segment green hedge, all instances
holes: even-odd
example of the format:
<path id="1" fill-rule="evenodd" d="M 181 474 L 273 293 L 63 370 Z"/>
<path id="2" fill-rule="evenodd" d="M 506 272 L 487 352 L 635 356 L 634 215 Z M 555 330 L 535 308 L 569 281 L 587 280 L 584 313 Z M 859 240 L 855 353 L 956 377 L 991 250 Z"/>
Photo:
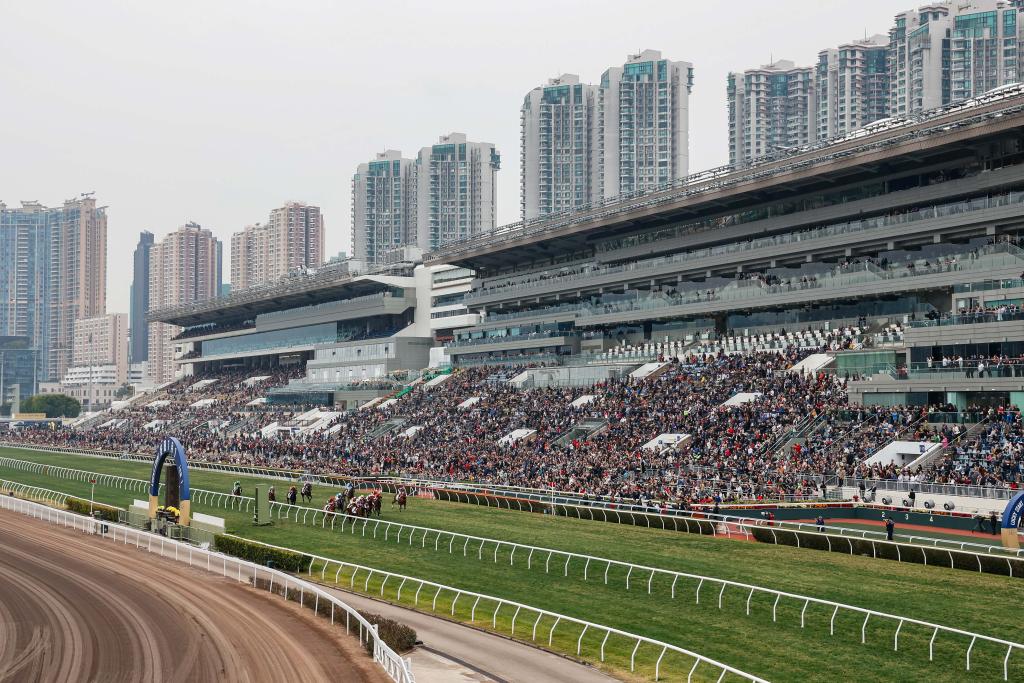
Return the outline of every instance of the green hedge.
<path id="1" fill-rule="evenodd" d="M 85 515 L 90 515 L 90 505 L 93 512 L 98 513 L 98 517 L 106 521 L 117 522 L 119 519 L 119 514 L 123 510 L 111 506 L 93 502 L 92 504 L 87 500 L 72 497 L 68 497 L 65 502 L 67 509 L 73 512 Z"/>
<path id="2" fill-rule="evenodd" d="M 309 558 L 299 553 L 272 548 L 242 539 L 225 535 L 215 535 L 214 547 L 219 551 L 260 565 L 267 566 L 286 571 L 297 572 L 305 571 L 309 564 Z"/>
<path id="3" fill-rule="evenodd" d="M 378 626 L 378 634 L 385 643 L 399 654 L 413 648 L 417 641 L 417 635 L 415 630 L 401 623 L 374 613 L 359 612 L 363 617 L 372 624 Z M 372 656 L 373 650 L 373 639 L 367 638 L 365 645 L 367 650 Z"/>
<path id="4" fill-rule="evenodd" d="M 824 536 L 771 527 L 751 527 L 750 532 L 759 542 L 770 543 L 863 556 L 979 572 L 1018 577 L 1024 577 L 1024 560 L 1004 555 L 977 555 L 945 548 L 894 543 L 849 537 Z"/>

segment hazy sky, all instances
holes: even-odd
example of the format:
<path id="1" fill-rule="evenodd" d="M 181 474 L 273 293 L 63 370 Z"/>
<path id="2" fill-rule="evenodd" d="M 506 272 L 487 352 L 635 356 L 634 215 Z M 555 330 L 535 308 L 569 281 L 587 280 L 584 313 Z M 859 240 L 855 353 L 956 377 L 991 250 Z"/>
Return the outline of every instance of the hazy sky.
<path id="1" fill-rule="evenodd" d="M 873 0 L 809 0 L 609 3 L 556 0 L 509 2 L 433 2 L 213 1 L 143 2 L 0 0 L 0 199 L 12 207 L 27 199 L 54 205 L 87 190 L 109 208 L 108 311 L 127 311 L 132 252 L 140 229 L 161 236 L 192 219 L 224 239 L 247 224 L 265 221 L 270 209 L 290 199 L 319 204 L 325 215 L 328 254 L 350 249 L 350 179 L 357 165 L 385 149 L 400 149 L 408 157 L 449 131 L 465 132 L 472 140 L 494 142 L 502 154 L 498 204 L 499 225 L 519 219 L 519 107 L 527 91 L 562 73 L 578 73 L 583 81 L 596 83 L 604 70 L 643 48 L 660 49 L 666 58 L 694 63 L 695 83 L 690 102 L 691 172 L 727 162 L 725 74 L 783 58 L 810 65 L 820 50 L 864 35 L 888 32 L 894 14 L 917 5 Z"/>

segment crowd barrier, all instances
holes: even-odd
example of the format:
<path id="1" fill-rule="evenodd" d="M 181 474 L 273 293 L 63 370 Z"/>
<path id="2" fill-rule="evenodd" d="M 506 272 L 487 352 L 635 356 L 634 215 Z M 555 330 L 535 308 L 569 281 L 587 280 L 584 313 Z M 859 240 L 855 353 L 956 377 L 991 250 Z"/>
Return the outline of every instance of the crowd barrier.
<path id="1" fill-rule="evenodd" d="M 373 642 L 373 658 L 395 683 L 416 683 L 409 662 L 391 649 L 378 635 L 377 628 L 364 618 L 359 612 L 317 585 L 283 572 L 158 535 L 60 510 L 38 503 L 10 496 L 0 496 L 0 508 L 27 515 L 41 520 L 140 548 L 167 558 L 247 583 L 293 601 L 297 591 L 299 606 L 313 609 L 318 614 L 324 614 L 329 606 L 331 624 L 344 615 L 346 631 L 350 633 L 357 628 L 361 645 L 368 640 Z"/>
<path id="2" fill-rule="evenodd" d="M 514 609 L 511 630 L 513 637 L 518 616 L 524 611 L 537 615 L 531 627 L 531 640 L 536 643 L 539 624 L 545 618 L 553 621 L 548 633 L 547 645 L 552 645 L 555 629 L 563 622 L 581 626 L 582 630 L 577 640 L 577 655 L 581 655 L 583 637 L 591 630 L 603 635 L 600 651 L 600 661 L 605 662 L 605 646 L 610 636 L 615 635 L 635 642 L 630 659 L 630 670 L 635 671 L 637 653 L 642 643 L 661 650 L 655 662 L 655 681 L 660 679 L 662 659 L 669 651 L 694 659 L 686 681 L 690 681 L 699 664 L 706 664 L 720 672 L 719 681 L 728 673 L 754 683 L 766 683 L 763 679 L 687 649 L 658 640 L 506 599 L 457 588 L 423 579 L 282 547 L 246 539 L 242 540 L 262 546 L 299 554 L 311 560 L 306 574 L 312 576 L 315 564 L 321 563 L 321 579 L 326 581 L 327 569 L 337 566 L 333 582 L 340 583 L 342 570 L 350 570 L 349 587 L 355 590 L 357 575 L 363 580 L 362 592 L 368 593 L 370 582 L 375 576 L 382 580 L 378 594 L 383 597 L 388 582 L 393 580 L 398 584 L 395 601 L 400 601 L 405 585 L 416 586 L 413 603 L 418 607 L 423 589 L 434 590 L 432 597 L 424 595 L 424 601 L 430 600 L 432 613 L 436 611 L 438 599 L 443 595 L 453 595 L 449 615 L 454 616 L 458 600 L 463 597 L 474 600 L 470 613 L 470 621 L 474 621 L 481 600 L 494 604 L 491 620 L 493 629 L 497 629 L 497 617 L 502 608 Z"/>
<path id="3" fill-rule="evenodd" d="M 750 517 L 717 514 L 691 510 L 648 512 L 622 507 L 610 507 L 563 502 L 558 499 L 511 498 L 481 492 L 486 487 L 468 486 L 454 490 L 427 487 L 422 480 L 405 480 L 401 483 L 380 479 L 361 481 L 365 485 L 373 485 L 390 492 L 411 487 L 430 492 L 434 497 L 450 501 L 491 505 L 511 510 L 542 511 L 596 521 L 627 523 L 637 526 L 711 535 L 739 536 L 764 542 L 810 547 L 857 554 L 859 548 L 866 554 L 868 545 L 854 545 L 852 538 L 870 545 L 871 556 L 929 565 L 927 548 L 944 554 L 950 568 L 977 568 L 978 572 L 1000 573 L 1012 576 L 1024 576 L 1024 551 L 989 545 L 929 537 L 899 535 L 900 541 L 884 539 L 884 533 L 825 526 L 827 533 L 815 524 L 779 521 L 771 522 Z M 295 516 L 296 522 L 325 525 L 330 518 L 333 529 L 336 517 L 346 517 L 344 513 L 328 512 L 318 508 L 286 505 L 275 501 L 270 508 L 281 518 Z M 193 489 L 197 504 L 213 504 L 226 509 L 252 510 L 253 499 L 223 493 Z M 52 451 L 92 456 L 125 458 L 142 462 L 152 462 L 147 456 L 63 448 L 56 448 Z M 190 466 L 215 471 L 236 471 L 232 465 L 209 466 L 202 462 L 190 462 Z M 266 468 L 244 468 L 253 476 L 265 476 Z M 47 452 L 45 448 L 16 446 L 24 449 Z M 790 532 L 780 542 L 778 531 Z M 935 554 L 930 564 L 937 564 L 939 555 Z M 41 464 L 57 470 L 76 471 Z M 272 470 L 282 477 L 283 470 Z M 117 475 L 96 475 L 110 478 Z"/>
<path id="4" fill-rule="evenodd" d="M 383 541 L 401 544 L 408 531 L 405 541 L 410 546 L 418 536 L 424 549 L 432 539 L 435 552 L 441 550 L 441 539 L 448 540 L 448 553 L 455 554 L 455 540 L 460 541 L 463 556 L 468 556 L 470 542 L 474 545 L 478 560 L 483 560 L 484 548 L 497 564 L 500 553 L 507 553 L 509 564 L 513 567 L 518 550 L 521 558 L 525 555 L 526 569 L 532 569 L 535 554 L 542 556 L 545 573 L 550 573 L 552 558 L 560 565 L 562 575 L 568 578 L 572 562 L 577 573 L 582 566 L 582 579 L 588 582 L 593 575 L 602 576 L 604 585 L 609 585 L 609 574 L 612 568 L 625 571 L 625 590 L 630 590 L 634 572 L 639 574 L 641 584 L 646 583 L 646 592 L 651 595 L 655 578 L 661 576 L 671 580 L 670 597 L 676 600 L 679 578 L 696 583 L 694 594 L 695 604 L 700 604 L 701 592 L 705 585 L 718 587 L 717 608 L 723 609 L 723 598 L 727 588 L 739 590 L 746 594 L 745 609 L 748 616 L 754 595 L 766 595 L 774 599 L 772 606 L 772 620 L 776 622 L 779 603 L 782 598 L 804 604 L 801 610 L 801 629 L 805 626 L 805 614 L 809 605 L 824 606 L 833 610 L 830 622 L 830 635 L 834 635 L 835 618 L 842 612 L 851 612 L 864 615 L 860 642 L 866 642 L 866 630 L 871 617 L 897 622 L 894 650 L 898 650 L 898 635 L 904 624 L 913 624 L 934 631 L 929 646 L 929 661 L 933 658 L 934 639 L 941 633 L 971 638 L 969 650 L 978 639 L 1008 647 L 1007 661 L 1013 649 L 1024 649 L 1024 645 L 926 621 L 755 585 L 685 572 L 681 572 L 556 549 L 488 538 L 374 518 L 365 518 L 302 507 L 278 504 L 279 510 L 299 523 L 316 522 L 319 513 L 321 526 L 325 528 L 327 520 L 331 519 L 331 529 L 355 534 L 358 527 L 361 536 L 376 538 L 383 526 Z M 200 491 L 209 496 L 215 496 L 250 511 L 255 501 L 250 497 Z M 65 468 L 53 468 L 85 476 L 91 473 Z M 0 458 L 0 465 L 9 465 L 9 459 Z M 762 527 L 762 531 L 777 532 L 773 527 Z M 321 572 L 321 578 L 326 579 L 326 563 Z M 307 557 L 327 560 L 302 552 Z M 37 465 L 26 461 L 14 461 L 29 465 Z M 591 565 L 596 565 L 596 572 L 591 572 Z M 126 480 L 137 483 L 143 480 Z M 2 487 L 9 482 L 0 482 Z M 340 527 L 335 524 L 340 519 Z"/>

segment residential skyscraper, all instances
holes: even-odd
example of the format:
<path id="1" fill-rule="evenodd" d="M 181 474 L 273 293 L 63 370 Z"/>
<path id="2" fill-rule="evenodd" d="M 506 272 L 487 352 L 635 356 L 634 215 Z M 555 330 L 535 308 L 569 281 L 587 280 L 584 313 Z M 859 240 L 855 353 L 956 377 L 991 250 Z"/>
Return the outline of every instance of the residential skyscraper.
<path id="1" fill-rule="evenodd" d="M 122 384 L 128 380 L 129 358 L 129 315 L 122 313 L 114 313 L 91 318 L 80 319 L 75 322 L 72 367 L 77 368 L 101 366 L 112 366 L 116 384 Z"/>
<path id="2" fill-rule="evenodd" d="M 796 66 L 792 61 L 779 60 L 761 67 L 727 75 L 727 102 L 729 118 L 729 161 L 734 166 L 744 166 L 754 159 L 781 150 L 807 145 L 816 139 L 814 123 L 815 119 L 814 68 Z"/>
<path id="3" fill-rule="evenodd" d="M 219 290 L 217 279 L 220 268 L 218 242 L 211 231 L 195 223 L 188 223 L 151 246 L 150 252 L 149 310 L 206 300 L 217 297 Z M 172 338 L 181 330 L 177 327 L 163 323 L 150 323 L 148 371 L 152 382 L 159 384 L 173 380 L 175 376 L 174 358 Z"/>
<path id="4" fill-rule="evenodd" d="M 107 221 L 104 207 L 98 207 L 90 193 L 67 201 L 60 208 L 47 208 L 36 202 L 23 202 L 21 209 L 9 209 L 0 202 L 0 335 L 26 336 L 38 351 L 40 381 L 58 379 L 71 363 L 74 323 L 76 319 L 104 314 L 106 302 L 106 267 Z"/>
<path id="5" fill-rule="evenodd" d="M 597 95 L 597 118 L 592 145 L 597 154 L 594 201 L 632 192 L 652 189 L 685 177 L 688 172 L 688 102 L 693 83 L 693 68 L 690 62 L 664 60 L 659 51 L 646 50 L 637 55 L 631 55 L 622 67 L 611 67 L 602 76 Z"/>
<path id="6" fill-rule="evenodd" d="M 566 74 L 548 81 L 547 85 L 534 88 L 525 96 L 521 111 L 521 210 L 523 219 L 527 220 L 585 205 L 593 200 L 592 164 L 597 95 L 598 89 L 595 85 L 581 84 L 577 75 Z"/>
<path id="7" fill-rule="evenodd" d="M 816 105 L 816 139 L 822 140 L 850 133 L 874 121 L 889 117 L 889 77 L 888 58 L 889 38 L 883 35 L 876 35 L 869 38 L 854 41 L 819 52 L 814 85 Z"/>
<path id="8" fill-rule="evenodd" d="M 422 148 L 417 159 L 417 244 L 425 250 L 433 250 L 443 244 L 491 231 L 496 227 L 496 175 L 500 167 L 500 156 L 492 143 L 468 142 L 465 133 L 453 133 L 441 137 L 438 144 Z"/>
<path id="9" fill-rule="evenodd" d="M 415 244 L 418 238 L 417 223 L 417 165 L 415 159 L 402 158 L 401 151 L 388 150 L 377 154 L 375 160 L 359 165 L 352 181 L 352 208 L 353 246 L 355 258 L 371 263 L 379 263 L 384 253 L 390 249 L 407 244 Z"/>
<path id="10" fill-rule="evenodd" d="M 890 111 L 893 116 L 915 113 L 979 95 L 994 88 L 1021 80 L 1017 53 L 1019 12 L 1015 2 L 1003 0 L 974 0 L 962 3 L 941 2 L 896 14 L 895 24 L 889 33 Z"/>
<path id="11" fill-rule="evenodd" d="M 231 235 L 231 282 L 233 291 L 280 279 L 296 268 L 320 266 L 323 261 L 324 242 L 323 221 L 319 207 L 297 202 L 288 202 L 281 207 L 272 210 L 267 223 L 248 226 L 242 231 Z M 223 279 L 218 274 L 218 283 Z"/>
<path id="12" fill-rule="evenodd" d="M 154 242 L 153 232 L 142 231 L 133 258 L 133 278 L 131 288 L 130 321 L 130 352 L 131 362 L 136 363 L 148 360 L 148 326 L 146 318 L 149 298 L 150 250 Z"/>

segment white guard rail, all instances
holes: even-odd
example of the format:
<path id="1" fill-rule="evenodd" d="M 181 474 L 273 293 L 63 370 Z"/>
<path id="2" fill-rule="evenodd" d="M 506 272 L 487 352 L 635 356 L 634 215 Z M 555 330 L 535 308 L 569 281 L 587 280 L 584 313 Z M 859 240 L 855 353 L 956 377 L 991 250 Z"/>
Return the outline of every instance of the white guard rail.
<path id="1" fill-rule="evenodd" d="M 545 573 L 550 573 L 553 558 L 565 577 L 569 577 L 570 565 L 588 582 L 592 576 L 602 576 L 604 585 L 608 585 L 612 567 L 625 571 L 625 590 L 630 590 L 633 581 L 646 586 L 646 592 L 651 595 L 655 577 L 671 579 L 670 596 L 676 600 L 679 579 L 697 583 L 694 592 L 695 604 L 699 604 L 702 589 L 705 584 L 718 588 L 717 605 L 722 610 L 724 594 L 728 587 L 746 594 L 745 611 L 749 616 L 754 595 L 773 596 L 772 620 L 777 622 L 777 609 L 782 598 L 802 604 L 801 629 L 805 627 L 805 614 L 810 605 L 823 606 L 833 610 L 830 622 L 830 636 L 835 634 L 835 620 L 841 611 L 864 615 L 861 631 L 861 643 L 866 643 L 868 622 L 873 617 L 898 623 L 893 650 L 898 651 L 899 633 L 905 624 L 918 625 L 933 632 L 929 645 L 929 661 L 933 660 L 935 639 L 941 633 L 970 639 L 966 657 L 967 670 L 970 671 L 970 653 L 976 640 L 980 640 L 1008 647 L 1004 665 L 1004 681 L 1008 675 L 1008 662 L 1013 649 L 1024 650 L 1024 645 L 915 618 L 882 612 L 847 604 L 730 580 L 620 561 L 613 559 L 465 534 L 380 519 L 357 517 L 341 513 L 331 513 L 313 508 L 276 503 L 279 517 L 294 518 L 297 523 L 317 525 L 317 514 L 322 528 L 331 520 L 330 529 L 345 532 L 346 524 L 353 535 L 359 527 L 361 536 L 365 537 L 369 528 L 373 539 L 378 538 L 378 531 L 383 527 L 383 542 L 390 540 L 395 529 L 394 543 L 402 543 L 404 534 L 408 531 L 407 545 L 412 545 L 416 536 L 420 538 L 422 548 L 428 547 L 427 541 L 432 539 L 435 552 L 447 545 L 450 555 L 456 552 L 455 540 L 460 542 L 463 556 L 469 556 L 469 544 L 473 544 L 479 560 L 483 560 L 485 547 L 495 563 L 499 561 L 499 552 L 506 553 L 512 567 L 518 550 L 524 556 L 527 570 L 533 569 L 533 556 L 540 555 L 538 562 L 543 561 Z M 252 510 L 253 498 L 192 489 L 195 501 L 206 498 L 208 504 L 219 504 L 225 508 Z M 340 562 L 293 549 L 285 549 L 312 558 L 310 572 L 314 561 L 335 563 Z M 78 475 L 102 476 L 67 468 L 50 468 Z M 125 488 L 131 483 L 147 483 L 142 480 L 103 475 L 125 480 Z M 33 487 L 24 487 L 63 496 L 67 495 Z M 320 578 L 325 579 L 328 565 L 324 565 Z M 9 465 L 8 459 L 0 458 L 0 465 Z M 13 461 L 27 465 L 38 465 L 27 461 Z M 0 488 L 12 482 L 0 481 Z M 449 544 L 440 544 L 443 537 Z M 340 518 L 340 527 L 335 526 Z"/>
<path id="2" fill-rule="evenodd" d="M 409 662 L 398 655 L 378 636 L 377 628 L 369 623 L 359 612 L 320 587 L 280 571 L 153 534 L 56 509 L 38 503 L 9 496 L 0 496 L 0 509 L 10 510 L 52 523 L 129 544 L 167 558 L 229 577 L 292 599 L 297 591 L 300 606 L 313 608 L 317 614 L 325 613 L 326 605 L 321 609 L 321 601 L 330 606 L 330 618 L 332 624 L 344 614 L 347 633 L 357 628 L 361 644 L 372 639 L 374 659 L 395 683 L 416 683 Z M 282 593 L 274 590 L 275 581 Z"/>
<path id="3" fill-rule="evenodd" d="M 393 492 L 400 487 L 413 487 L 449 501 L 479 504 L 520 511 L 529 510 L 523 503 L 538 503 L 570 516 L 597 521 L 628 523 L 638 526 L 692 532 L 689 520 L 721 523 L 711 529 L 713 535 L 740 535 L 750 539 L 749 528 L 764 525 L 763 521 L 747 516 L 715 514 L 703 511 L 683 510 L 660 510 L 652 507 L 593 500 L 585 501 L 576 497 L 566 498 L 563 493 L 518 487 L 490 487 L 486 485 L 450 483 L 427 480 L 386 478 L 368 478 L 365 482 Z M 336 485 L 341 481 L 361 482 L 360 478 L 328 475 L 305 475 L 297 471 L 190 460 L 190 467 L 199 469 L 295 482 L 301 475 L 322 484 Z M 998 546 L 925 536 L 896 534 L 895 538 L 907 543 L 968 552 L 968 547 L 982 554 L 1024 557 L 1024 549 L 1014 550 Z M 152 463 L 152 456 L 75 448 L 26 445 L 0 441 L 0 446 L 47 453 L 52 452 Z M 851 536 L 868 540 L 885 538 L 885 533 L 828 526 L 831 535 Z M 777 520 L 772 524 L 779 529 L 802 531 L 818 531 L 818 525 Z M 210 491 L 213 496 L 226 495 Z"/>
<path id="4" fill-rule="evenodd" d="M 584 519 L 581 512 L 586 510 L 589 519 L 596 520 L 593 511 L 602 511 L 603 521 L 611 521 L 606 513 L 614 513 L 620 523 L 622 515 L 628 515 L 635 526 L 638 514 L 651 527 L 651 517 L 659 522 L 659 528 L 668 529 L 667 521 L 671 521 L 673 530 L 679 531 L 679 522 L 683 523 L 687 532 L 705 533 L 708 528 L 712 535 L 739 535 L 749 539 L 753 528 L 769 529 L 774 543 L 778 544 L 777 530 L 793 532 L 799 548 L 801 537 L 824 538 L 830 552 L 840 550 L 846 541 L 845 553 L 856 554 L 851 537 L 871 543 L 872 557 L 878 557 L 878 546 L 895 549 L 896 561 L 903 562 L 905 552 L 912 559 L 917 551 L 923 564 L 928 565 L 927 548 L 945 552 L 951 569 L 955 567 L 954 554 L 958 557 L 973 558 L 979 572 L 983 572 L 982 556 L 1005 560 L 1009 577 L 1015 577 L 1015 563 L 1024 562 L 1020 550 L 927 537 L 901 536 L 908 543 L 868 537 L 875 532 L 829 527 L 829 533 L 820 531 L 817 525 L 787 522 L 774 522 L 770 524 L 756 518 L 731 516 L 694 512 L 683 515 L 664 516 L 648 513 L 554 503 L 566 517 L 571 509 L 578 518 Z M 474 541 L 483 541 L 528 548 L 519 544 L 470 536 L 459 533 L 350 516 L 340 512 L 329 512 L 319 508 L 271 502 L 271 511 L 281 518 L 293 519 L 298 523 L 326 527 L 330 518 L 332 531 L 340 518 L 342 531 L 348 519 L 365 524 L 371 521 L 388 525 L 433 532 Z M 144 480 L 85 471 L 8 458 L 0 458 L 0 466 L 8 467 L 81 481 L 94 477 L 99 481 L 125 490 L 145 491 L 149 484 Z M 226 509 L 253 511 L 254 498 L 192 488 L 193 502 Z M 462 496 L 480 498 L 476 493 L 433 490 L 434 495 L 445 494 L 449 501 L 452 493 L 460 503 Z M 1023 567 L 1018 564 L 1016 575 L 1024 575 Z M 940 547 L 939 542 L 958 547 Z M 980 550 L 967 550 L 968 545 Z M 572 553 L 553 551 L 563 555 Z"/>
<path id="5" fill-rule="evenodd" d="M 670 651 L 694 659 L 693 665 L 688 674 L 687 681 L 691 681 L 694 673 L 701 663 L 715 668 L 720 674 L 717 680 L 721 681 L 727 673 L 755 683 L 768 683 L 763 679 L 681 647 L 607 626 L 564 615 L 506 599 L 465 590 L 419 578 L 395 573 L 362 565 L 320 556 L 292 549 L 233 536 L 247 542 L 302 555 L 311 559 L 307 573 L 312 576 L 313 565 L 322 562 L 321 577 L 325 581 L 328 567 L 337 566 L 333 582 L 338 583 L 342 569 L 351 569 L 353 573 L 349 577 L 349 587 L 355 589 L 357 575 L 366 572 L 362 592 L 368 593 L 370 580 L 375 576 L 381 578 L 380 595 L 384 597 L 386 584 L 393 579 L 399 583 L 395 600 L 401 601 L 401 594 L 407 583 L 417 586 L 414 596 L 414 606 L 419 606 L 420 594 L 424 588 L 435 589 L 432 597 L 423 596 L 431 601 L 431 611 L 436 611 L 438 598 L 443 594 L 453 595 L 450 612 L 454 616 L 457 601 L 464 596 L 474 600 L 469 619 L 474 620 L 480 601 L 495 603 L 491 614 L 492 628 L 497 628 L 497 617 L 503 606 L 514 610 L 511 628 L 514 637 L 516 621 L 522 611 L 537 615 L 531 627 L 531 640 L 536 642 L 538 628 L 542 619 L 547 618 L 553 621 L 548 634 L 548 646 L 552 643 L 555 630 L 560 623 L 571 623 L 583 627 L 577 642 L 577 655 L 581 655 L 583 638 L 589 630 L 604 634 L 600 650 L 600 660 L 605 662 L 605 646 L 610 636 L 615 635 L 635 642 L 630 659 L 630 670 L 634 672 L 637 652 L 643 643 L 661 650 L 655 663 L 655 681 L 660 679 L 660 666 L 665 654 Z"/>

